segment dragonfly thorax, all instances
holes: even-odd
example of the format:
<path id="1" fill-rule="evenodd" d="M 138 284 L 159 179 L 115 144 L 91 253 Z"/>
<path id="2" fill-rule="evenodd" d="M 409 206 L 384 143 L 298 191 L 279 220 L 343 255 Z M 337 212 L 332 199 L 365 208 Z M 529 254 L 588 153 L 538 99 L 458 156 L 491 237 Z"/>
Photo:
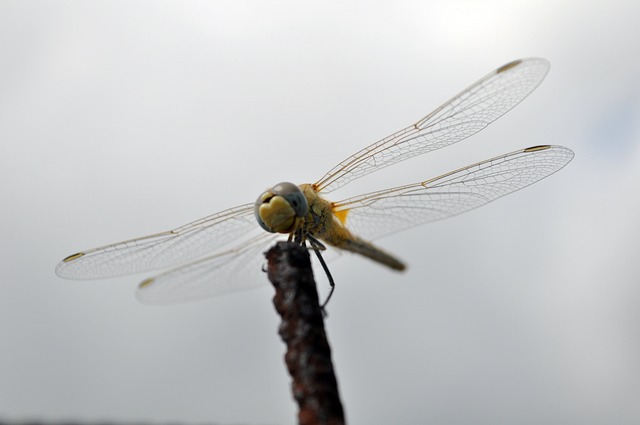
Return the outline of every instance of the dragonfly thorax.
<path id="1" fill-rule="evenodd" d="M 301 184 L 299 187 L 304 195 L 308 205 L 308 210 L 304 222 L 304 232 L 322 238 L 328 227 L 332 227 L 333 217 L 331 202 L 320 196 L 314 186 L 309 184 Z"/>

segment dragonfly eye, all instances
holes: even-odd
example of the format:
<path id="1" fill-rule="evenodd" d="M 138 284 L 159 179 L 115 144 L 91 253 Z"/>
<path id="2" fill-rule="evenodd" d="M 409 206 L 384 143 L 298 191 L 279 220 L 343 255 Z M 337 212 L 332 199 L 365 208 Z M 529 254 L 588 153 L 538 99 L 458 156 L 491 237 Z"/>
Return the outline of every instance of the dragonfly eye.
<path id="1" fill-rule="evenodd" d="M 254 211 L 256 219 L 261 227 L 268 232 L 276 233 L 288 233 L 292 231 L 297 219 L 305 217 L 308 211 L 308 204 L 306 198 L 298 186 L 292 183 L 286 182 L 278 184 L 261 194 L 255 202 Z"/>

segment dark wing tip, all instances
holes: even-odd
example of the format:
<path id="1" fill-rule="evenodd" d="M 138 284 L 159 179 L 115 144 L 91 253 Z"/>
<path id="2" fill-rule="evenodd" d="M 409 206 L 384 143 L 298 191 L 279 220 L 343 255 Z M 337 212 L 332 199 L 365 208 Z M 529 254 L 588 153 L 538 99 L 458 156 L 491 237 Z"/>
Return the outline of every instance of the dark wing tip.
<path id="1" fill-rule="evenodd" d="M 68 256 L 61 261 L 64 263 L 68 263 L 84 256 L 85 254 L 84 252 L 80 252 Z"/>
<path id="2" fill-rule="evenodd" d="M 499 74 L 517 66 L 523 62 L 522 58 L 508 63 L 502 66 L 496 70 L 496 74 Z"/>
<path id="3" fill-rule="evenodd" d="M 546 150 L 551 148 L 551 145 L 538 145 L 536 146 L 529 147 L 523 150 L 525 151 L 526 153 L 539 151 Z"/>

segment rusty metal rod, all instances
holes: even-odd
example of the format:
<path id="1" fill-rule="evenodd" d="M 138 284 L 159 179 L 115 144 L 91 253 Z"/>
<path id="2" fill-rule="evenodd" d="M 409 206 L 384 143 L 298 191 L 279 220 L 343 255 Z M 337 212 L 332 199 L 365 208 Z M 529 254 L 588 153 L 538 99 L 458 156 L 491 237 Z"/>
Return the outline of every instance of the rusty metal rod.
<path id="1" fill-rule="evenodd" d="M 331 352 L 325 332 L 323 314 L 319 301 L 310 261 L 309 252 L 305 247 L 295 243 L 279 242 L 266 253 L 268 264 L 268 277 L 276 291 L 273 301 L 276 309 L 282 320 L 279 329 L 279 334 L 287 346 L 285 362 L 292 379 L 292 390 L 294 398 L 299 406 L 298 421 L 299 425 L 341 425 L 345 424 L 343 407 L 339 397 L 338 387 L 331 359 Z"/>

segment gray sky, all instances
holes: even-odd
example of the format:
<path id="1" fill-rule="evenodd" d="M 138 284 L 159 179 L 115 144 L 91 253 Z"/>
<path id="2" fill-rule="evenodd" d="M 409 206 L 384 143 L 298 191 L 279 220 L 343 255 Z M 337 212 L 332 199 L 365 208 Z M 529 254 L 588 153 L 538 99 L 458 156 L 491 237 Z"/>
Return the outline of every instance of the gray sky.
<path id="1" fill-rule="evenodd" d="M 330 264 L 338 285 L 327 324 L 346 413 L 352 424 L 540 424 L 632 424 L 640 422 L 639 217 L 640 211 L 640 58 L 638 51 L 640 7 L 636 1 L 447 1 L 437 2 L 45 2 L 3 1 L 0 5 L 0 161 L 2 292 L 0 299 L 0 418 L 7 419 L 162 421 L 264 424 L 294 423 L 296 408 L 291 398 L 270 287 L 174 307 L 147 307 L 133 299 L 135 286 L 145 275 L 91 282 L 62 281 L 53 274 L 58 260 L 78 250 L 172 228 L 228 207 L 254 200 L 264 188 L 278 181 L 311 182 L 353 152 L 417 120 L 481 76 L 512 59 L 530 56 L 546 57 L 553 66 L 545 82 L 528 99 L 483 132 L 452 147 L 391 167 L 340 190 L 336 198 L 417 181 L 502 153 L 537 144 L 561 144 L 574 149 L 577 158 L 559 174 L 472 213 L 385 238 L 378 243 L 408 262 L 407 273 L 398 274 L 351 255 Z"/>

